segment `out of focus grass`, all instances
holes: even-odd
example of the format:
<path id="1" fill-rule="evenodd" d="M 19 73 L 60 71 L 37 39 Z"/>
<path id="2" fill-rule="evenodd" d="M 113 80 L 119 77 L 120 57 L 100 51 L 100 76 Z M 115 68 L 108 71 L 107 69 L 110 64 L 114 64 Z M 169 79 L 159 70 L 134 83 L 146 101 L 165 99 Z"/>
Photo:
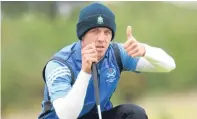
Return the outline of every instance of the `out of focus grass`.
<path id="1" fill-rule="evenodd" d="M 159 96 L 149 96 L 141 100 L 137 101 L 137 103 L 144 107 L 146 110 L 148 114 L 150 119 L 197 119 L 197 107 L 196 103 L 197 99 L 197 93 L 191 92 L 192 93 L 180 94 L 174 94 Z"/>

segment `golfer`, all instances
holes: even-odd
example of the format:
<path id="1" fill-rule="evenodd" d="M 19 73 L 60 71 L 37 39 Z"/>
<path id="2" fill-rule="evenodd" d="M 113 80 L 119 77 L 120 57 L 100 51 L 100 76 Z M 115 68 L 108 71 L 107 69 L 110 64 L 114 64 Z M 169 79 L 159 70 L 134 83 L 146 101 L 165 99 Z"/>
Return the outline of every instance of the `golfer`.
<path id="1" fill-rule="evenodd" d="M 141 43 L 133 37 L 131 26 L 125 26 L 126 38 L 124 43 L 113 42 L 116 32 L 115 14 L 106 6 L 100 3 L 93 3 L 81 9 L 76 27 L 77 36 L 79 40 L 68 46 L 66 46 L 55 54 L 52 57 L 46 64 L 43 71 L 43 77 L 45 82 L 44 97 L 42 104 L 42 112 L 38 118 L 41 119 L 98 119 L 98 113 L 95 99 L 93 81 L 92 71 L 91 67 L 94 62 L 96 64 L 98 76 L 98 83 L 100 99 L 100 109 L 102 113 L 102 119 L 149 119 L 144 108 L 134 104 L 122 104 L 114 107 L 110 101 L 110 99 L 118 85 L 121 73 L 122 71 L 139 72 L 171 72 L 176 66 L 173 58 L 160 48 L 153 47 L 144 43 Z M 130 77 L 131 81 L 132 77 Z"/>

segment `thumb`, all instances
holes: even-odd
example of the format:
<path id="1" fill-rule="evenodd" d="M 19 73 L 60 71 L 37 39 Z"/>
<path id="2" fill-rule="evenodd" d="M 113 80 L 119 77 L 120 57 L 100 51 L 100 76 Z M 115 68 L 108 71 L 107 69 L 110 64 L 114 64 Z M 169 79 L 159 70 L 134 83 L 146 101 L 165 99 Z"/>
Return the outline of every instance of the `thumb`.
<path id="1" fill-rule="evenodd" d="M 95 43 L 93 41 L 92 46 L 95 47 Z"/>
<path id="2" fill-rule="evenodd" d="M 126 35 L 127 33 L 127 40 L 132 39 L 132 27 L 131 26 L 127 26 Z"/>

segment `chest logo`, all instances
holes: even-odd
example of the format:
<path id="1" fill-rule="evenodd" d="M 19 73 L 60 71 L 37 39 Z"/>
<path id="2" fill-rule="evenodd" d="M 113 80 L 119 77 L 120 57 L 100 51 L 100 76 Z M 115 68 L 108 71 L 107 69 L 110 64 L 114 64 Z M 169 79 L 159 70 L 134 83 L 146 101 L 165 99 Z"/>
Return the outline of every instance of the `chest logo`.
<path id="1" fill-rule="evenodd" d="M 113 81 L 117 78 L 115 78 L 116 74 L 116 70 L 114 68 L 110 68 L 108 69 L 106 75 L 107 73 L 107 78 L 106 82 L 111 82 L 109 83 L 115 82 Z"/>

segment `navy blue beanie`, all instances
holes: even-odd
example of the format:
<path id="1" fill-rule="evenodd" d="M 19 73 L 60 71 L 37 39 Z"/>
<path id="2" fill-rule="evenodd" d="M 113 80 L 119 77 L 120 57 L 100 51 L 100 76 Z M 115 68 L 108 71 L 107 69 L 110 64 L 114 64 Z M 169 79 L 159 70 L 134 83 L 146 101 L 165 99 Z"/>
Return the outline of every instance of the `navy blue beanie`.
<path id="1" fill-rule="evenodd" d="M 81 9 L 77 25 L 77 35 L 80 40 L 82 39 L 82 38 L 85 34 L 87 32 L 91 29 L 97 27 L 105 27 L 109 28 L 112 32 L 112 41 L 115 35 L 116 29 L 115 17 L 112 11 L 107 7 L 102 4 L 98 3 L 93 3 L 87 6 L 82 9 Z"/>

